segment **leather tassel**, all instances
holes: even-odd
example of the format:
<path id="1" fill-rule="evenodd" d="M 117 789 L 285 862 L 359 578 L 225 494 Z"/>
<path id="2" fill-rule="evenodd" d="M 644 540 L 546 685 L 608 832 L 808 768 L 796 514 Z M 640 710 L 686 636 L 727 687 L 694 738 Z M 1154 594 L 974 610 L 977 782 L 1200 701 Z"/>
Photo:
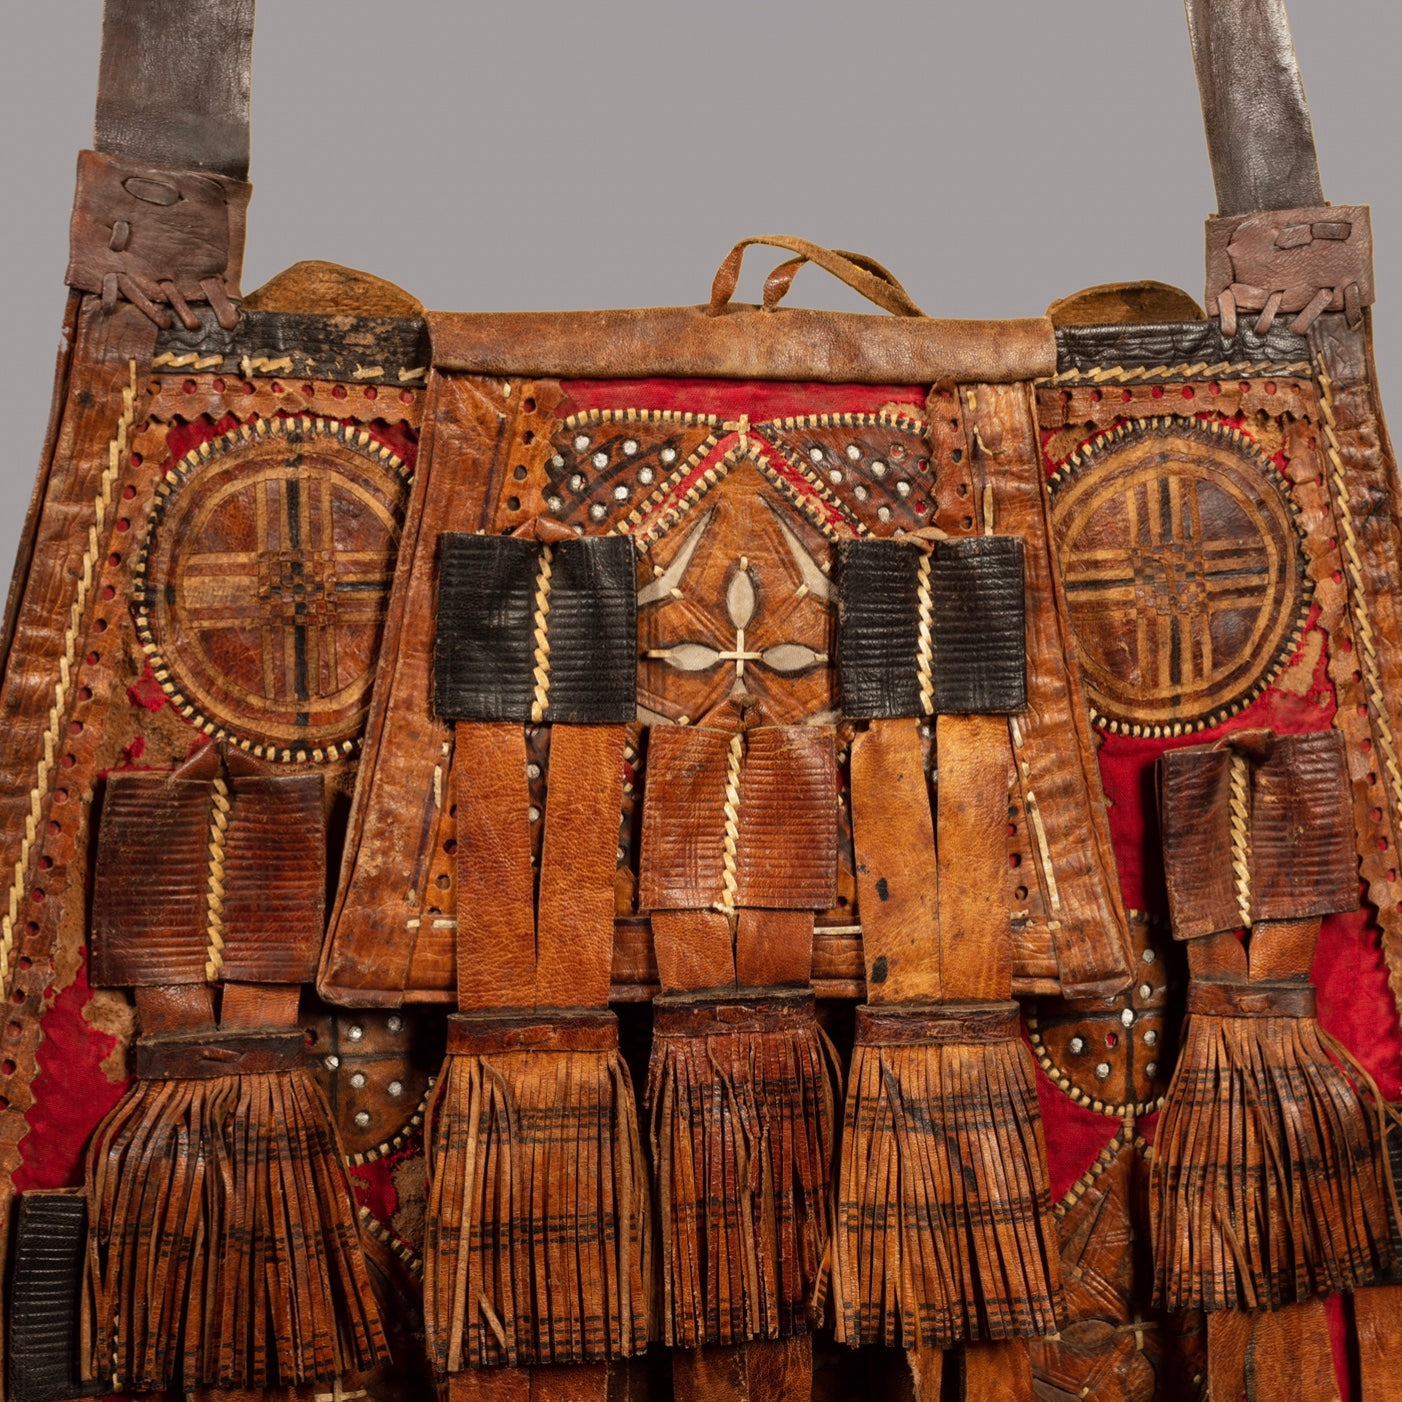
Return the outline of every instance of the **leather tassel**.
<path id="1" fill-rule="evenodd" d="M 189 1076 L 159 1072 L 145 1079 L 140 1059 L 157 1039 L 138 1045 L 138 1080 L 93 1137 L 88 1160 L 89 1211 L 92 1224 L 85 1295 L 93 1347 L 89 1371 L 119 1390 L 189 1390 L 200 1386 L 255 1389 L 325 1383 L 372 1369 L 388 1355 L 359 1244 L 356 1212 L 328 1107 L 318 1087 L 302 1067 L 221 1074 L 228 1051 L 204 1047 L 205 1067 Z M 271 1039 L 284 1056 L 301 1056 L 301 1034 Z"/>
<path id="2" fill-rule="evenodd" d="M 833 1290 L 837 1339 L 852 1345 L 880 1344 L 910 1351 L 941 1349 L 965 1341 L 1041 1335 L 1056 1332 L 1059 1290 L 1058 1241 L 1052 1216 L 1043 1137 L 1030 1056 L 1019 1037 L 1017 1007 L 1011 1003 L 950 1004 L 860 1009 L 844 1119 Z"/>
<path id="3" fill-rule="evenodd" d="M 744 989 L 722 994 L 664 995 L 654 1001 L 654 1038 L 647 1091 L 662 1237 L 662 1337 L 669 1346 L 689 1349 L 788 1336 L 808 1329 L 814 1290 L 830 1235 L 832 1169 L 838 1071 L 837 1055 L 815 1021 L 813 993 L 807 989 Z"/>
<path id="4" fill-rule="evenodd" d="M 1314 1004 L 1309 984 L 1276 985 L 1274 991 L 1259 984 L 1239 985 L 1238 1001 L 1254 1000 L 1256 1011 L 1217 1016 L 1190 1005 L 1182 1051 L 1156 1134 L 1150 1187 L 1156 1264 L 1155 1303 L 1169 1309 L 1272 1309 L 1365 1284 L 1391 1261 L 1390 1201 L 1381 1170 L 1378 1116 L 1360 1098 L 1369 1076 L 1300 1006 L 1288 1009 L 1293 1015 L 1262 1015 L 1260 1004 L 1269 998 Z M 1189 999 L 1232 998 L 1233 986 L 1195 984 Z"/>
<path id="5" fill-rule="evenodd" d="M 540 1015 L 459 1014 L 450 1019 L 449 1055 L 426 1114 L 429 1173 L 424 1285 L 427 1340 L 431 1360 L 439 1374 L 499 1365 L 601 1362 L 645 1351 L 649 1331 L 650 1235 L 646 1170 L 629 1072 L 618 1051 L 616 1020 L 602 1010 L 541 1010 Z"/>

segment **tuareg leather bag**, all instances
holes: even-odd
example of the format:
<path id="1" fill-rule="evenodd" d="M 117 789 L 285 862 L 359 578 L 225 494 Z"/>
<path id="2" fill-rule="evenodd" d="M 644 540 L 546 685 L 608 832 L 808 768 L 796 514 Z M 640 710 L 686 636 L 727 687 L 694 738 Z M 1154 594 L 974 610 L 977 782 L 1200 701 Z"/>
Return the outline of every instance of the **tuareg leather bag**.
<path id="1" fill-rule="evenodd" d="M 79 156 L 65 330 L 51 425 L 6 616 L 0 748 L 0 966 L 5 982 L 0 1153 L 6 1397 L 25 1402 L 92 1396 L 573 1402 L 914 1398 L 1378 1402 L 1401 1394 L 1402 964 L 1402 502 L 1372 365 L 1369 210 L 1326 203 L 1281 0 L 1186 0 L 1219 206 L 1207 223 L 1207 301 L 1155 282 L 1090 288 L 1016 322 L 932 320 L 874 259 L 781 235 L 741 239 L 698 306 L 575 313 L 437 313 L 369 274 L 306 262 L 243 294 L 252 0 L 106 0 L 95 148 Z M 784 305 L 805 263 L 855 288 L 877 311 L 844 315 Z M 778 252 L 757 307 L 733 303 L 743 259 Z"/>

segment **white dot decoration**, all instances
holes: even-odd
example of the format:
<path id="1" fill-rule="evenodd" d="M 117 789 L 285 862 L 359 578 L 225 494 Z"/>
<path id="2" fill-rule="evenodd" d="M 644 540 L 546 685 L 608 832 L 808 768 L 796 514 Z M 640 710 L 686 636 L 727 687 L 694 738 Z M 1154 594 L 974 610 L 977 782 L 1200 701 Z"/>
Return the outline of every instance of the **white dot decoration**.
<path id="1" fill-rule="evenodd" d="M 1069 1045 L 1070 1051 L 1076 1054 L 1082 1053 L 1085 1048 L 1085 1044 L 1084 1039 L 1079 1036 L 1075 1036 L 1070 1040 Z"/>
<path id="2" fill-rule="evenodd" d="M 561 455 L 557 454 L 551 458 L 551 466 L 556 469 L 561 469 L 565 464 L 564 459 Z"/>
<path id="3" fill-rule="evenodd" d="M 828 473 L 830 483 L 837 485 L 843 481 L 843 474 L 840 470 L 834 469 Z"/>
<path id="4" fill-rule="evenodd" d="M 600 469 L 606 468 L 609 462 L 608 453 L 601 451 L 593 455 L 591 460 L 595 468 Z"/>
<path id="5" fill-rule="evenodd" d="M 846 450 L 846 455 L 850 461 L 855 462 L 859 461 L 862 455 L 860 447 L 856 444 L 849 444 Z"/>
<path id="6" fill-rule="evenodd" d="M 400 1015 L 396 1014 L 389 1017 L 386 1024 L 387 1028 L 391 1033 L 398 1034 L 403 1030 L 404 1024 L 403 1018 Z"/>
<path id="7" fill-rule="evenodd" d="M 1129 1008 L 1125 1008 L 1121 1013 L 1120 1018 L 1122 1025 L 1127 1028 L 1132 1026 L 1136 1019 L 1135 1012 Z"/>
<path id="8" fill-rule="evenodd" d="M 669 464 L 675 461 L 677 454 L 674 448 L 669 446 L 663 448 L 659 455 L 661 461 L 665 464 Z"/>
<path id="9" fill-rule="evenodd" d="M 602 503 L 595 503 L 590 506 L 589 511 L 590 518 L 595 521 L 602 521 L 605 517 L 607 513 L 606 509 Z"/>
<path id="10" fill-rule="evenodd" d="M 819 447 L 815 446 L 809 449 L 809 456 L 811 461 L 816 464 L 821 464 L 824 460 L 825 456 L 823 450 Z"/>
<path id="11" fill-rule="evenodd" d="M 387 1086 L 387 1093 L 392 1097 L 398 1097 L 402 1095 L 404 1090 L 403 1083 L 398 1080 L 391 1080 Z"/>
<path id="12" fill-rule="evenodd" d="M 585 479 L 582 474 L 576 473 L 570 477 L 569 482 L 570 488 L 575 491 L 582 491 L 585 486 Z"/>
<path id="13" fill-rule="evenodd" d="M 655 480 L 655 473 L 651 467 L 644 466 L 638 472 L 638 481 L 643 485 L 649 485 Z"/>
<path id="14" fill-rule="evenodd" d="M 639 446 L 636 440 L 628 439 L 623 442 L 622 447 L 623 453 L 628 456 L 632 456 L 636 454 Z"/>
<path id="15" fill-rule="evenodd" d="M 371 1122 L 371 1117 L 368 1111 L 362 1110 L 355 1114 L 354 1119 L 356 1126 L 362 1129 L 368 1127 Z"/>
<path id="16" fill-rule="evenodd" d="M 911 492 L 911 487 L 909 482 L 903 480 L 896 483 L 896 490 L 898 495 L 903 498 L 908 498 Z"/>
<path id="17" fill-rule="evenodd" d="M 366 1078 L 363 1072 L 356 1072 L 351 1076 L 350 1081 L 351 1086 L 356 1089 L 362 1089 L 366 1084 Z"/>
<path id="18" fill-rule="evenodd" d="M 574 440 L 574 447 L 577 452 L 584 452 L 589 448 L 591 439 L 586 435 L 580 433 Z"/>
<path id="19" fill-rule="evenodd" d="M 629 496 L 629 490 L 627 486 L 620 484 L 613 489 L 613 496 L 616 501 L 623 502 L 627 500 Z"/>
<path id="20" fill-rule="evenodd" d="M 1152 1029 L 1147 1029 L 1143 1035 L 1143 1039 L 1146 1046 L 1153 1047 L 1158 1043 L 1158 1034 L 1156 1030 Z"/>
<path id="21" fill-rule="evenodd" d="M 1103 1080 L 1108 1079 L 1111 1072 L 1111 1068 L 1108 1062 L 1099 1062 L 1095 1068 L 1094 1073 L 1097 1078 Z"/>
<path id="22" fill-rule="evenodd" d="M 884 478 L 888 469 L 886 463 L 881 460 L 874 460 L 871 465 L 871 470 L 874 476 L 880 479 Z"/>

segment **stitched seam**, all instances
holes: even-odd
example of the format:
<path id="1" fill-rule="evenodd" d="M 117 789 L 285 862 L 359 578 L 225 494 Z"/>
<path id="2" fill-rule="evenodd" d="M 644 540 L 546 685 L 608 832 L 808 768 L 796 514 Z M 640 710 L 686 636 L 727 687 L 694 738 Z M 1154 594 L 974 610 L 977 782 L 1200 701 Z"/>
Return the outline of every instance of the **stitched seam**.
<path id="1" fill-rule="evenodd" d="M 935 711 L 933 673 L 932 630 L 931 555 L 922 550 L 919 560 L 917 578 L 918 621 L 917 670 L 922 712 L 926 715 L 933 715 Z"/>
<path id="2" fill-rule="evenodd" d="M 533 629 L 535 645 L 533 674 L 535 683 L 531 712 L 531 722 L 538 724 L 544 721 L 548 705 L 548 696 L 550 687 L 548 617 L 550 610 L 550 592 L 552 572 L 553 548 L 547 544 L 542 550 L 536 584 L 533 621 Z"/>
<path id="3" fill-rule="evenodd" d="M 1248 762 L 1244 756 L 1233 754 L 1231 761 L 1230 775 L 1231 849 L 1238 913 L 1242 927 L 1250 928 L 1252 922 L 1251 911 L 1252 901 L 1250 867 L 1250 846 L 1248 792 Z"/>
<path id="4" fill-rule="evenodd" d="M 1146 367 L 1093 367 L 1088 370 L 1073 369 L 1034 381 L 1038 388 L 1081 383 L 1124 383 L 1166 378 L 1203 378 L 1225 375 L 1311 375 L 1314 368 L 1309 361 L 1221 362 L 1202 362 Z"/>
<path id="5" fill-rule="evenodd" d="M 1348 495 L 1346 473 L 1339 443 L 1333 406 L 1333 385 L 1321 359 L 1319 370 L 1321 405 L 1328 456 L 1332 466 L 1333 484 L 1346 567 L 1350 580 L 1351 614 L 1355 633 L 1362 652 L 1360 663 L 1369 700 L 1373 725 L 1384 754 L 1384 764 L 1394 805 L 1402 811 L 1402 770 L 1399 766 L 1395 741 L 1387 718 L 1380 681 L 1376 644 L 1365 604 L 1367 598 L 1352 511 Z"/>
<path id="6" fill-rule="evenodd" d="M 151 363 L 153 370 L 164 368 L 178 369 L 183 368 L 202 370 L 223 366 L 224 359 L 223 355 L 213 355 L 201 356 L 196 351 L 180 355 L 168 352 L 155 356 Z"/>
<path id="7" fill-rule="evenodd" d="M 108 464 L 101 475 L 93 505 L 94 519 L 88 530 L 88 538 L 59 658 L 59 678 L 55 684 L 48 722 L 43 738 L 43 754 L 38 763 L 20 850 L 14 866 L 7 911 L 0 923 L 0 965 L 8 985 L 20 901 L 24 893 L 29 860 L 38 835 L 42 811 L 57 760 L 56 753 L 59 735 L 67 707 L 78 643 L 94 581 L 94 572 L 112 495 L 127 453 L 128 435 L 135 421 L 136 383 L 136 361 L 129 361 L 129 384 L 122 391 L 123 405 L 108 447 Z"/>
<path id="8" fill-rule="evenodd" d="M 737 869 L 738 833 L 738 810 L 740 802 L 740 779 L 744 745 L 743 736 L 738 733 L 731 738 L 729 749 L 724 806 L 725 823 L 723 853 L 722 895 L 717 908 L 728 914 L 735 910 L 738 890 Z"/>
<path id="9" fill-rule="evenodd" d="M 227 785 L 221 777 L 213 781 L 213 801 L 208 845 L 209 863 L 207 882 L 207 950 L 206 979 L 215 982 L 222 976 L 224 963 L 224 931 L 225 857 L 230 806 Z"/>

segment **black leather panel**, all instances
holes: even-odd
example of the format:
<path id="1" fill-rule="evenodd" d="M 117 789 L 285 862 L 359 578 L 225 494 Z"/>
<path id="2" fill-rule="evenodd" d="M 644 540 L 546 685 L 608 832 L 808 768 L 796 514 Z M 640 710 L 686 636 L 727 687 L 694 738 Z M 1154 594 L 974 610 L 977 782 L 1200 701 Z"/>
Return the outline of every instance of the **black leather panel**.
<path id="1" fill-rule="evenodd" d="M 435 712 L 448 720 L 530 722 L 538 688 L 536 620 L 539 593 L 545 600 L 546 673 L 544 721 L 567 723 L 627 723 L 636 715 L 637 640 L 635 563 L 632 543 L 624 537 L 585 538 L 553 545 L 507 537 L 444 535 L 441 540 L 435 696 Z M 548 554 L 549 579 L 542 578 Z"/>
<path id="2" fill-rule="evenodd" d="M 1022 540 L 1012 537 L 991 536 L 935 542 L 931 564 L 931 586 L 933 597 L 933 663 L 936 711 L 946 714 L 986 714 L 1015 712 L 1026 706 L 1026 658 Z"/>
<path id="3" fill-rule="evenodd" d="M 1282 319 L 1262 338 L 1242 324 L 1236 336 L 1225 337 L 1216 321 L 1056 328 L 1057 368 L 1060 374 L 1114 366 L 1126 368 L 1167 367 L 1249 362 L 1306 362 L 1312 359 L 1306 339 L 1290 332 Z"/>
<path id="4" fill-rule="evenodd" d="M 916 661 L 918 642 L 918 570 L 922 552 L 917 546 L 889 540 L 863 539 L 844 543 L 840 554 L 838 656 L 839 683 L 843 713 L 851 718 L 887 718 L 920 714 L 920 700 Z"/>
<path id="5" fill-rule="evenodd" d="M 79 1193 L 37 1192 L 20 1196 L 14 1242 L 7 1325 L 7 1379 L 10 1402 L 49 1402 L 105 1392 L 105 1385 L 79 1383 L 79 1311 L 87 1232 L 86 1200 Z"/>

